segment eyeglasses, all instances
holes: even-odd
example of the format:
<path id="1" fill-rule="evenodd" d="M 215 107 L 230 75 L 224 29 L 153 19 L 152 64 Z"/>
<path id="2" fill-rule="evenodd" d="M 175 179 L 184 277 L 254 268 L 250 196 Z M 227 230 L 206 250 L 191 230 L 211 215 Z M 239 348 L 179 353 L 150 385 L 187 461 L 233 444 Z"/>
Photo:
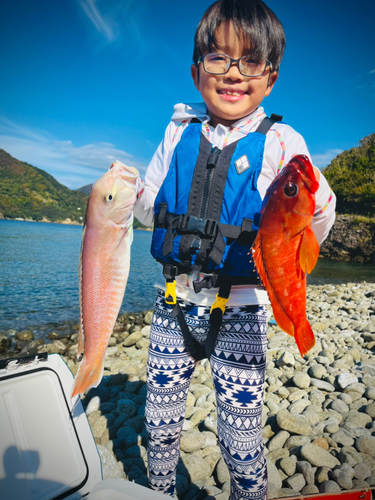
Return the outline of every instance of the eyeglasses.
<path id="1" fill-rule="evenodd" d="M 238 64 L 239 71 L 243 76 L 252 77 L 261 77 L 269 66 L 272 71 L 272 66 L 271 62 L 267 60 L 263 61 L 257 61 L 251 58 L 251 56 L 244 56 L 238 59 L 234 59 L 224 54 L 212 53 L 200 57 L 198 60 L 198 64 L 202 62 L 205 71 L 210 74 L 218 75 L 222 75 L 227 73 L 233 64 Z"/>

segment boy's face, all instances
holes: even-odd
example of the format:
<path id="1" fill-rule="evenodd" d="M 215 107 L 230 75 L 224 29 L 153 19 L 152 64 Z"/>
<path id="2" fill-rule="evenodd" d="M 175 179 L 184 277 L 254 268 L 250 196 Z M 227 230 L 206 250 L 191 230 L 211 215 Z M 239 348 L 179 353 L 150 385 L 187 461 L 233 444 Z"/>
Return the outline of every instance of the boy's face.
<path id="1" fill-rule="evenodd" d="M 261 77 L 253 78 L 243 76 L 239 71 L 237 64 L 232 65 L 227 73 L 223 75 L 214 75 L 206 73 L 202 62 L 198 67 L 192 64 L 191 71 L 196 88 L 200 92 L 207 107 L 211 125 L 215 127 L 220 123 L 226 126 L 230 126 L 238 120 L 250 114 L 260 105 L 264 98 L 270 94 L 278 76 L 276 72 L 270 73 L 269 67 Z M 216 37 L 220 50 L 213 51 L 225 54 L 234 59 L 249 55 L 248 50 L 244 50 L 231 22 L 221 24 L 216 33 Z"/>

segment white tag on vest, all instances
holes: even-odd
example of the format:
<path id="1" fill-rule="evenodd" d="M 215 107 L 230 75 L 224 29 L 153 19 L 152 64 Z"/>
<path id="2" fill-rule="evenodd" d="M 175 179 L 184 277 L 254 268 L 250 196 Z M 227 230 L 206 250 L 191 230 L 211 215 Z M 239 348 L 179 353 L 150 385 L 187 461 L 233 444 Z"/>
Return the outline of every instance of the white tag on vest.
<path id="1" fill-rule="evenodd" d="M 248 159 L 246 155 L 244 155 L 234 162 L 236 163 L 235 164 L 236 170 L 238 174 L 242 174 L 245 171 L 250 167 L 250 164 Z"/>

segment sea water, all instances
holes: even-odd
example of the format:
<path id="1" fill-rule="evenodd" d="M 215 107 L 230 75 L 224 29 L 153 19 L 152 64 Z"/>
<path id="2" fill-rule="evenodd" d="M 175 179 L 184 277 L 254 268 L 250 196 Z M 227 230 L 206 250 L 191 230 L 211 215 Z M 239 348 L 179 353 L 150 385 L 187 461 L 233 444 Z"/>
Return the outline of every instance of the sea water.
<path id="1" fill-rule="evenodd" d="M 38 337 L 38 326 L 49 324 L 58 324 L 67 321 L 79 322 L 78 270 L 82 232 L 82 226 L 54 224 L 19 221 L 0 220 L 0 330 L 5 331 L 11 329 L 20 330 L 31 327 Z M 150 255 L 151 232 L 143 231 L 134 231 L 134 239 L 131 252 L 131 268 L 126 291 L 120 312 L 138 312 L 147 310 L 153 307 L 156 296 L 156 290 L 153 285 L 161 272 L 160 267 Z M 308 279 L 309 284 L 318 284 L 366 281 L 375 282 L 375 266 L 318 260 L 316 267 Z"/>
<path id="2" fill-rule="evenodd" d="M 0 330 L 14 329 L 18 330 L 53 323 L 57 324 L 67 321 L 79 322 L 79 291 L 78 272 L 82 232 L 82 226 L 43 223 L 20 221 L 0 220 Z M 160 267 L 150 254 L 151 232 L 135 230 L 131 253 L 131 268 L 126 291 L 120 312 L 139 312 L 153 308 L 157 292 L 153 285 L 160 272 Z"/>

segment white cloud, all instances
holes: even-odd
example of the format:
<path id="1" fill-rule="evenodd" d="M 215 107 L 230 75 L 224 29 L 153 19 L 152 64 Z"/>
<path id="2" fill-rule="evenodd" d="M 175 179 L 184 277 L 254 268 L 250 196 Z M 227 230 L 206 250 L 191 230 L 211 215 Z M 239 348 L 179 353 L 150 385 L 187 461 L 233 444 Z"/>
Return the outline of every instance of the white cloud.
<path id="1" fill-rule="evenodd" d="M 116 159 L 128 165 L 134 166 L 144 174 L 145 166 L 136 161 L 129 153 L 117 148 L 111 143 L 98 142 L 77 147 L 70 141 L 59 140 L 46 131 L 20 125 L 0 116 L 0 147 L 17 159 L 38 167 L 46 171 L 63 184 L 72 189 L 94 182 L 107 171 L 109 167 Z"/>
<path id="2" fill-rule="evenodd" d="M 316 167 L 320 169 L 325 167 L 329 165 L 332 160 L 339 154 L 343 152 L 343 150 L 339 149 L 331 149 L 321 154 L 314 154 L 310 155 L 312 156 L 313 163 Z"/>
<path id="3" fill-rule="evenodd" d="M 80 5 L 86 15 L 93 24 L 97 31 L 104 36 L 108 42 L 112 42 L 117 36 L 116 31 L 116 26 L 114 20 L 108 16 L 104 16 L 100 11 L 96 4 L 96 0 L 79 0 Z"/>

